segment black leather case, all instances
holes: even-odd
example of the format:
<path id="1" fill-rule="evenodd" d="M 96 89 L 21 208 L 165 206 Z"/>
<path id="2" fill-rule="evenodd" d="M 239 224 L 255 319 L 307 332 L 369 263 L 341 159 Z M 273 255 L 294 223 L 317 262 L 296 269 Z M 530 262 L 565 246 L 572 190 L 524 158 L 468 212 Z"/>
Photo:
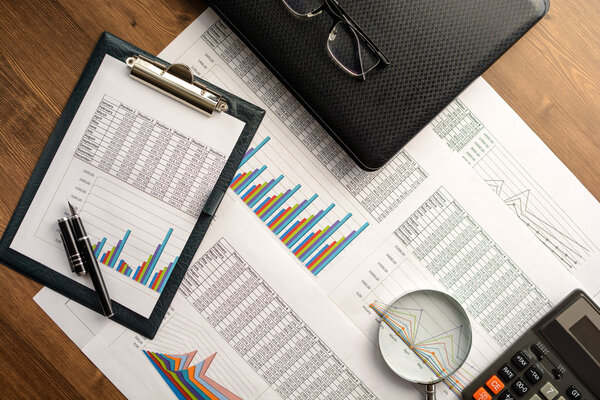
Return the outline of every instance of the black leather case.
<path id="1" fill-rule="evenodd" d="M 24 275 L 70 298 L 91 309 L 101 313 L 100 303 L 95 291 L 11 249 L 11 243 L 65 135 L 106 54 L 110 55 L 124 62 L 131 55 L 141 55 L 166 65 L 170 64 L 108 33 L 104 32 L 88 62 L 37 164 L 0 242 L 0 262 L 14 269 Z M 245 122 L 245 126 L 195 225 L 173 270 L 149 318 L 143 317 L 113 300 L 114 315 L 113 320 L 149 338 L 153 338 L 200 244 L 206 233 L 216 211 L 264 115 L 264 110 L 240 98 L 196 77 L 197 80 L 219 93 L 226 99 L 229 107 L 227 113 Z"/>
<path id="2" fill-rule="evenodd" d="M 331 61 L 326 49 L 327 37 L 334 21 L 327 13 L 308 19 L 295 18 L 280 0 L 208 0 L 213 8 L 286 86 L 363 169 L 374 170 L 382 166 L 465 88 L 480 75 L 546 13 L 549 7 L 548 0 L 338 0 L 341 5 L 391 61 L 392 65 L 377 68 L 367 75 L 367 80 L 363 82 L 350 77 Z"/>

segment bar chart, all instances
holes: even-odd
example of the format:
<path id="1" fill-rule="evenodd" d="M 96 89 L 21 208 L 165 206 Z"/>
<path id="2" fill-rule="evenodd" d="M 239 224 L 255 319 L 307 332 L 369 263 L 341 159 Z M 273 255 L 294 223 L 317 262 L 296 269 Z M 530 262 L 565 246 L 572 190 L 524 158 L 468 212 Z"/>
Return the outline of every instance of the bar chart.
<path id="1" fill-rule="evenodd" d="M 235 193 L 312 274 L 316 275 L 335 259 L 346 247 L 368 227 L 368 222 L 333 241 L 332 239 L 338 230 L 346 228 L 345 224 L 351 219 L 353 213 L 348 213 L 328 224 L 324 223 L 335 207 L 334 202 L 322 208 L 314 206 L 319 195 L 315 194 L 294 201 L 293 198 L 299 194 L 302 186 L 298 184 L 279 190 L 277 186 L 285 186 L 284 174 L 276 174 L 269 178 L 261 178 L 268 173 L 267 165 L 258 166 L 259 162 L 255 168 L 247 168 L 249 162 L 271 139 L 267 136 L 256 146 L 249 149 L 244 156 L 237 174 L 231 182 L 230 187 Z M 316 211 L 312 213 L 308 210 L 312 207 Z"/>
<path id="2" fill-rule="evenodd" d="M 85 187 L 88 196 L 77 206 L 86 224 L 86 228 L 91 239 L 95 255 L 105 276 L 109 280 L 111 288 L 116 287 L 116 281 L 141 296 L 155 298 L 163 291 L 176 266 L 180 254 L 187 240 L 187 236 L 193 227 L 194 218 L 183 213 L 175 214 L 166 210 L 158 200 L 145 201 L 134 191 L 120 183 L 101 178 Z"/>
<path id="3" fill-rule="evenodd" d="M 139 262 L 135 272 L 130 265 L 123 259 L 116 263 L 131 233 L 131 230 L 127 230 L 124 236 L 113 248 L 102 253 L 107 240 L 106 236 L 93 246 L 95 256 L 100 263 L 122 274 L 143 285 L 147 286 L 152 290 L 161 293 L 179 257 L 176 257 L 167 265 L 158 270 L 159 261 L 164 250 L 173 231 L 170 227 L 162 243 L 158 244 L 155 251 L 149 255 L 146 261 Z"/>

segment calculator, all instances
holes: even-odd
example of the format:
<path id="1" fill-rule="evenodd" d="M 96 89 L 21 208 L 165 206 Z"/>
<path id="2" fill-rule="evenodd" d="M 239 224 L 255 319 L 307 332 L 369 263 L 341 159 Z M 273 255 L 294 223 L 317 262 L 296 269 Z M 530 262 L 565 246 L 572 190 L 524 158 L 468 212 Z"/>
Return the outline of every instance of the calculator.
<path id="1" fill-rule="evenodd" d="M 525 333 L 482 373 L 462 391 L 463 400 L 585 400 L 600 399 L 600 309 L 582 290 L 575 290 Z"/>

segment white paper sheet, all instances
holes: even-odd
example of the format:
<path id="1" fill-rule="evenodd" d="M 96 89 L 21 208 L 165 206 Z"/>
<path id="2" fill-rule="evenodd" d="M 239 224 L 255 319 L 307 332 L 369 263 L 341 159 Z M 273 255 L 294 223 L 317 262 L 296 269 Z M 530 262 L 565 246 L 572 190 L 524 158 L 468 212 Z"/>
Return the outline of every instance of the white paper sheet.
<path id="1" fill-rule="evenodd" d="M 376 323 L 368 305 L 373 299 L 385 302 L 407 290 L 426 287 L 446 290 L 462 301 L 471 316 L 475 333 L 473 350 L 455 385 L 438 385 L 439 398 L 457 399 L 455 393 L 533 322 L 576 286 L 582 286 L 570 273 L 586 282 L 588 293 L 597 294 L 595 274 L 593 263 L 598 247 L 600 212 L 596 201 L 518 117 L 481 78 L 474 83 L 381 171 L 370 173 L 361 172 L 231 32 L 208 10 L 176 39 L 161 56 L 167 60 L 188 63 L 196 73 L 269 110 L 252 146 L 258 149 L 241 168 L 241 172 L 261 171 L 261 176 L 252 185 L 285 176 L 268 195 L 301 186 L 284 204 L 290 207 L 319 194 L 301 214 L 307 217 L 336 204 L 311 232 L 324 229 L 352 214 L 338 231 L 318 246 L 317 252 L 301 262 L 296 254 L 308 234 L 289 248 L 282 241 L 289 226 L 275 237 L 269 226 L 278 214 L 270 215 L 266 224 L 254 214 L 261 204 L 255 204 L 251 210 L 241 198 L 252 195 L 250 183 L 240 194 L 230 190 L 205 240 L 215 244 L 219 231 L 260 272 L 261 277 L 274 285 L 297 313 L 314 303 L 312 297 L 288 298 L 296 289 L 312 293 L 317 285 L 328 298 L 314 294 L 329 316 L 335 315 L 348 330 L 340 336 L 357 337 L 360 331 L 370 352 L 376 352 L 375 341 Z M 118 379 L 112 366 L 109 355 L 127 348 L 131 334 L 117 346 L 113 326 L 91 341 L 86 352 L 110 378 Z M 331 242 L 369 225 L 312 277 L 306 264 Z M 351 368 L 370 389 L 387 399 L 387 389 L 398 395 L 393 385 L 371 385 L 378 378 Z M 589 252 L 557 252 L 565 237 L 579 237 Z M 295 280 L 292 289 L 277 280 L 278 274 L 266 266 L 276 263 Z M 124 379 L 121 390 L 136 398 L 136 381 Z M 509 160 L 520 169 L 495 169 L 489 166 L 498 160 Z M 154 347 L 144 342 L 155 351 L 188 351 L 192 348 Z M 192 319 L 192 312 L 187 306 L 179 311 L 175 301 L 174 311 Z M 327 324 L 314 320 L 314 331 L 327 330 Z M 532 231 L 532 221 L 546 228 L 543 232 Z M 564 214 L 554 213 L 541 212 L 552 205 Z M 340 358 L 351 366 L 355 360 L 347 360 L 342 348 Z M 418 390 L 402 398 L 421 398 Z M 361 346 L 360 362 L 369 364 Z M 376 375 L 388 376 L 373 364 Z M 562 229 L 563 237 L 547 235 Z M 226 371 L 212 377 L 227 379 Z M 575 269 L 569 262 L 579 256 Z M 229 221 L 230 214 L 238 217 L 234 223 Z M 276 392 L 266 391 L 270 399 Z M 569 221 L 557 228 L 559 221 Z M 70 324 L 71 333 L 78 330 Z"/>
<path id="2" fill-rule="evenodd" d="M 422 288 L 433 288 L 449 292 L 463 303 L 470 315 L 474 329 L 473 348 L 466 365 L 455 376 L 454 386 L 439 385 L 439 397 L 451 399 L 509 342 L 578 284 L 510 212 L 464 164 L 455 158 L 441 142 L 433 140 L 433 130 L 425 130 L 406 148 L 430 175 L 397 212 L 394 232 L 384 236 L 380 226 L 342 260 L 336 271 L 346 278 L 333 290 L 326 293 L 316 284 L 314 276 L 291 256 L 286 247 L 272 239 L 272 233 L 233 191 L 228 192 L 172 306 L 172 312 L 193 323 L 191 331 L 201 331 L 202 335 L 175 329 L 167 317 L 155 341 L 148 341 L 115 324 L 110 324 L 83 347 L 83 351 L 124 393 L 133 398 L 165 398 L 169 389 L 164 383 L 160 392 L 160 375 L 151 372 L 152 366 L 142 350 L 174 355 L 202 349 L 199 361 L 215 352 L 234 365 L 250 368 L 236 371 L 238 380 L 231 379 L 231 370 L 223 369 L 209 376 L 218 382 L 229 382 L 228 389 L 244 398 L 301 398 L 306 387 L 283 385 L 304 367 L 316 373 L 304 378 L 308 387 L 328 365 L 307 361 L 318 357 L 316 352 L 285 367 L 291 376 L 279 376 L 287 356 L 283 344 L 296 348 L 301 344 L 289 338 L 282 339 L 281 353 L 272 354 L 287 326 L 276 324 L 265 331 L 260 330 L 269 320 L 263 313 L 282 319 L 301 320 L 303 328 L 315 333 L 322 342 L 321 350 L 346 366 L 353 380 L 363 383 L 366 391 L 358 396 L 418 398 L 423 395 L 392 374 L 379 356 L 377 346 L 377 319 L 368 306 L 373 301 L 388 302 L 402 292 Z M 426 254 L 414 255 L 416 245 L 407 239 L 407 225 L 416 228 L 414 242 L 431 242 L 434 236 L 439 243 L 430 252 L 455 255 L 443 269 Z M 325 398 L 331 388 L 325 384 L 312 398 Z M 417 230 L 419 221 L 426 220 L 429 229 Z M 264 343 L 248 343 L 249 339 L 265 337 Z M 271 310 L 273 297 L 282 306 Z M 264 358 L 271 361 L 267 368 L 260 361 Z M 153 381 L 142 388 L 140 380 Z M 449 284 L 458 270 L 462 274 Z M 466 287 L 481 277 L 481 283 Z M 249 387 L 240 384 L 247 381 L 255 384 Z M 445 237 L 441 237 L 445 227 L 449 227 Z M 348 262 L 348 258 L 363 262 Z M 242 259 L 245 268 L 238 267 Z"/>
<path id="3" fill-rule="evenodd" d="M 88 234 L 93 240 L 110 296 L 115 301 L 146 317 L 150 314 L 213 186 L 245 124 L 227 114 L 217 113 L 214 118 L 209 118 L 130 78 L 126 63 L 106 55 L 60 146 L 10 247 L 77 282 L 92 287 L 89 277 L 79 277 L 70 271 L 65 252 L 58 233 L 57 219 L 68 214 L 67 201 L 71 202 L 82 216 Z M 158 283 L 153 280 L 161 270 L 164 278 Z M 138 279 L 134 280 L 137 267 L 141 267 Z"/>

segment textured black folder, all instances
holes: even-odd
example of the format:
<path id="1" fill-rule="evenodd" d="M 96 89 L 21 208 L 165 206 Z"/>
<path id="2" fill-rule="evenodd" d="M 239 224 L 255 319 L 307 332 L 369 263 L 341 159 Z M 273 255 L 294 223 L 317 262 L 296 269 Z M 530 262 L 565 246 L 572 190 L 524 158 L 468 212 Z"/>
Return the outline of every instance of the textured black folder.
<path id="1" fill-rule="evenodd" d="M 547 12 L 549 5 L 548 0 L 338 0 L 340 4 L 393 64 L 377 68 L 368 74 L 364 82 L 348 76 L 330 60 L 325 45 L 334 20 L 325 12 L 308 20 L 294 17 L 280 0 L 208 0 L 212 7 L 232 28 L 362 168 L 372 171 L 382 166 L 464 89 L 479 76 Z"/>
<path id="2" fill-rule="evenodd" d="M 101 312 L 99 300 L 95 291 L 11 249 L 10 245 L 39 187 L 52 160 L 99 68 L 105 55 L 108 54 L 124 62 L 130 56 L 141 55 L 165 65 L 169 64 L 110 34 L 105 32 L 100 39 L 57 124 L 38 162 L 0 242 L 0 262 L 68 297 L 95 311 Z M 223 95 L 229 106 L 227 113 L 244 122 L 245 126 L 197 221 L 193 230 L 149 318 L 144 317 L 113 301 L 115 314 L 113 320 L 149 338 L 153 338 L 190 264 L 191 260 L 204 236 L 219 205 L 264 115 L 263 110 L 203 80 L 196 78 L 200 82 Z"/>

